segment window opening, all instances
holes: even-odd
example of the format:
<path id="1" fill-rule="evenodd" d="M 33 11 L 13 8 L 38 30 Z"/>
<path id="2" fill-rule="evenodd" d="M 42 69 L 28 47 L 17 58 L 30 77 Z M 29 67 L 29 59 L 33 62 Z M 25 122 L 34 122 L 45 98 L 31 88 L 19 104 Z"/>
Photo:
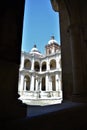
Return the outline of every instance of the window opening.
<path id="1" fill-rule="evenodd" d="M 46 71 L 46 62 L 43 62 L 42 65 L 42 71 Z"/>
<path id="2" fill-rule="evenodd" d="M 39 63 L 36 61 L 34 64 L 34 69 L 35 71 L 39 71 L 40 69 Z"/>
<path id="3" fill-rule="evenodd" d="M 38 1 L 30 0 L 26 0 L 25 3 L 25 10 L 24 17 L 23 30 L 22 43 L 21 56 L 21 60 L 19 72 L 19 82 L 18 91 L 20 95 L 19 99 L 21 100 L 28 105 L 31 105 L 33 102 L 33 105 L 40 105 L 42 106 L 47 105 L 60 103 L 62 102 L 62 98 L 61 73 L 62 69 L 61 68 L 61 52 L 60 35 L 60 31 L 58 30 L 59 26 L 59 14 L 53 11 L 50 0 L 43 0 L 45 1 L 37 0 Z"/>
<path id="4" fill-rule="evenodd" d="M 30 71 L 31 67 L 31 63 L 27 58 L 24 62 L 24 67 L 25 69 L 29 69 Z"/>
<path id="5" fill-rule="evenodd" d="M 24 91 L 30 90 L 30 77 L 26 75 L 24 78 L 24 83 L 25 81 L 24 86 Z"/>

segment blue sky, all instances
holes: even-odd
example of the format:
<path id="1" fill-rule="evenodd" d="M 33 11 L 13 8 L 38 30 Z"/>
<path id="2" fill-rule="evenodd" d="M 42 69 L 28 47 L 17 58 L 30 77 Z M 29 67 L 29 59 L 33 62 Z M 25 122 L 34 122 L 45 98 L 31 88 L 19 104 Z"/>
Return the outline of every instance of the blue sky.
<path id="1" fill-rule="evenodd" d="M 24 19 L 23 24 L 22 42 L 22 51 L 29 52 L 32 48 L 34 45 L 35 43 L 37 47 L 40 52 L 43 53 L 45 52 L 45 45 L 47 44 L 53 34 L 55 36 L 55 40 L 57 40 L 60 45 L 60 37 L 59 20 L 59 13 L 55 12 L 52 8 L 50 1 L 51 0 L 26 0 L 25 3 Z"/>

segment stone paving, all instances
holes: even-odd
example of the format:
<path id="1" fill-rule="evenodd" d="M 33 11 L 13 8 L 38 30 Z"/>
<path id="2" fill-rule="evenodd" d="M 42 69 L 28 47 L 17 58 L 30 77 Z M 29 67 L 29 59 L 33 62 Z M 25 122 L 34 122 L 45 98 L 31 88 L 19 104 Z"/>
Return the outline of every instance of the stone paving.
<path id="1" fill-rule="evenodd" d="M 70 108 L 74 107 L 72 108 L 76 107 L 84 105 L 85 104 L 80 103 L 70 102 L 65 101 L 67 102 L 64 102 L 60 104 L 56 104 L 44 106 L 37 106 L 39 105 L 36 106 L 32 105 L 28 105 L 27 108 L 27 116 L 31 118 L 31 117 L 35 117 L 36 116 L 45 114 L 57 111 L 59 111 Z"/>

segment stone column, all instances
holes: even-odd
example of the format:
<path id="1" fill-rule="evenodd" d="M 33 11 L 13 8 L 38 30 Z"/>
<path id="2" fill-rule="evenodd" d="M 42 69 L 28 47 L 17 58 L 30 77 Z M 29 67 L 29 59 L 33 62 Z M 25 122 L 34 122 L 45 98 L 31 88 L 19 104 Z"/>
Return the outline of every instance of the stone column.
<path id="1" fill-rule="evenodd" d="M 56 69 L 59 69 L 60 67 L 59 62 L 59 58 L 57 54 L 56 61 Z"/>
<path id="2" fill-rule="evenodd" d="M 48 58 L 47 60 L 47 71 L 51 70 L 50 69 L 50 64 Z"/>
<path id="3" fill-rule="evenodd" d="M 41 84 L 42 78 L 40 78 L 39 83 L 39 89 L 41 92 Z"/>
<path id="4" fill-rule="evenodd" d="M 46 74 L 46 80 L 45 85 L 46 87 L 46 91 L 49 91 L 49 83 L 48 74 Z"/>
<path id="5" fill-rule="evenodd" d="M 35 90 L 38 91 L 38 80 L 36 76 L 36 83 Z"/>
<path id="6" fill-rule="evenodd" d="M 30 90 L 30 91 L 34 91 L 34 75 L 32 75 L 31 78 Z"/>
<path id="7" fill-rule="evenodd" d="M 26 83 L 27 79 L 25 77 L 24 82 L 24 86 L 23 87 L 25 92 L 26 90 Z"/>
<path id="8" fill-rule="evenodd" d="M 22 54 L 21 59 L 21 61 L 20 66 L 21 64 L 20 69 L 22 69 L 24 68 L 24 56 Z"/>
<path id="9" fill-rule="evenodd" d="M 61 91 L 62 89 L 61 79 L 59 78 L 58 82 L 59 82 L 58 86 L 59 84 L 58 90 Z"/>
<path id="10" fill-rule="evenodd" d="M 31 70 L 34 71 L 34 57 L 33 55 L 32 60 Z"/>
<path id="11" fill-rule="evenodd" d="M 18 91 L 21 95 L 23 91 L 24 78 L 25 77 L 21 74 L 20 74 L 18 87 Z"/>
<path id="12" fill-rule="evenodd" d="M 57 73 L 56 76 L 56 91 L 60 90 L 58 89 L 59 87 L 59 78 Z"/>
<path id="13" fill-rule="evenodd" d="M 49 78 L 49 91 L 52 91 L 52 79 L 50 75 Z"/>

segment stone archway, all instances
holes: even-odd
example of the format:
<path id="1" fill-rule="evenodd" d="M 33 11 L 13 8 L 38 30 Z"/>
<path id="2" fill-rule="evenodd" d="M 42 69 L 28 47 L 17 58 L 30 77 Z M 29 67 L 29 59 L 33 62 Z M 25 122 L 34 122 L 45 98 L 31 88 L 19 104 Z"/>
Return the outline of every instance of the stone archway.
<path id="1" fill-rule="evenodd" d="M 60 25 L 61 39 L 61 59 L 62 75 L 62 84 L 63 96 L 63 100 L 70 99 L 72 97 L 73 87 L 73 79 L 72 64 L 72 59 L 71 44 L 71 37 L 69 32 L 70 22 L 70 7 L 69 5 L 70 3 L 66 1 L 55 0 L 51 0 L 52 7 L 54 11 L 59 12 Z"/>
<path id="2" fill-rule="evenodd" d="M 42 91 L 45 91 L 46 90 L 45 85 L 45 77 L 43 77 L 42 80 Z"/>
<path id="3" fill-rule="evenodd" d="M 25 84 L 24 88 L 26 91 L 30 90 L 30 77 L 27 75 L 25 75 L 24 80 L 24 86 Z"/>

